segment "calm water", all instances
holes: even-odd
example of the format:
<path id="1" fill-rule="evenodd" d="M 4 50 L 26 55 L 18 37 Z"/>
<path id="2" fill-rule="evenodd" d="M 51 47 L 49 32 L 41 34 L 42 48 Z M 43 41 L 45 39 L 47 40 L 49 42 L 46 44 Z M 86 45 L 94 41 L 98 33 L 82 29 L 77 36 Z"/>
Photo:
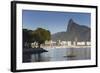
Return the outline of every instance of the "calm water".
<path id="1" fill-rule="evenodd" d="M 89 48 L 52 48 L 50 49 L 44 49 L 48 51 L 49 52 L 45 52 L 40 55 L 40 57 L 38 57 L 38 56 L 33 54 L 31 58 L 32 63 L 33 62 L 37 62 L 37 59 L 39 59 L 41 63 L 42 62 L 45 61 L 43 62 L 48 61 L 61 61 L 74 60 L 82 60 L 91 59 L 91 49 Z"/>

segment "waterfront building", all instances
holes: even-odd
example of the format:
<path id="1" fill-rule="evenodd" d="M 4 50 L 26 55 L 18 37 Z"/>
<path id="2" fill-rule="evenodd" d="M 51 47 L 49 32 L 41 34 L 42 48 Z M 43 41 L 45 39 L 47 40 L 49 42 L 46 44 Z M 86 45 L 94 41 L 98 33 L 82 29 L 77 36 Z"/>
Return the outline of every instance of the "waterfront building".
<path id="1" fill-rule="evenodd" d="M 91 46 L 91 42 L 87 41 L 86 44 L 87 46 Z"/>
<path id="2" fill-rule="evenodd" d="M 77 45 L 82 46 L 84 45 L 85 47 L 85 42 L 81 41 L 83 42 L 77 42 Z"/>

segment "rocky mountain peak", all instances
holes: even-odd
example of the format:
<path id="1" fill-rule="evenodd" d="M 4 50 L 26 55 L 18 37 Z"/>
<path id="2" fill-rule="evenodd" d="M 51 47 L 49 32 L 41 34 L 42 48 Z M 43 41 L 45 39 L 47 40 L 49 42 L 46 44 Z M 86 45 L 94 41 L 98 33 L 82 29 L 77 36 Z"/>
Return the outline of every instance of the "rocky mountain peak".
<path id="1" fill-rule="evenodd" d="M 74 22 L 72 18 L 71 18 L 68 23 L 69 24 L 73 24 Z"/>
<path id="2" fill-rule="evenodd" d="M 52 36 L 52 40 L 62 40 L 66 41 L 64 40 L 74 41 L 77 36 L 78 40 L 79 41 L 90 41 L 91 36 L 90 38 L 91 32 L 91 31 L 89 27 L 82 25 L 81 25 L 77 23 L 72 19 L 69 19 L 67 29 L 65 32 L 60 32 L 53 35 Z"/>
<path id="3" fill-rule="evenodd" d="M 74 31 L 79 28 L 79 24 L 75 23 L 73 19 L 70 19 L 68 22 L 67 32 Z"/>

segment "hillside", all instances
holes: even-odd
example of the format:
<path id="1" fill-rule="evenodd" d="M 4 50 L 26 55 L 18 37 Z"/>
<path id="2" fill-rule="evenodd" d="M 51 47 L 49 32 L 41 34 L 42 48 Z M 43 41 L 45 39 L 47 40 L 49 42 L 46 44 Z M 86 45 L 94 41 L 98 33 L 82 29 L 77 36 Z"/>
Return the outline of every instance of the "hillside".
<path id="1" fill-rule="evenodd" d="M 90 28 L 86 26 L 80 25 L 73 21 L 75 20 L 71 19 L 70 19 L 68 23 L 68 27 L 67 27 L 66 31 L 62 32 L 59 32 L 52 35 L 51 37 L 53 41 L 61 40 L 62 41 L 73 41 L 77 38 L 78 41 L 90 41 L 91 36 L 90 38 L 91 31 L 90 33 L 91 29 Z"/>

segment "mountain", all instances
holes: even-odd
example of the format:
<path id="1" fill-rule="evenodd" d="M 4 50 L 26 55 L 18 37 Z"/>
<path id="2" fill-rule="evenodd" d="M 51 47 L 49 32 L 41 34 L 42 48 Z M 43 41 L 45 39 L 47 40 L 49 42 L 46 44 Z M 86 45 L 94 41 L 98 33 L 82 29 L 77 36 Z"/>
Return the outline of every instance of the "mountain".
<path id="1" fill-rule="evenodd" d="M 91 36 L 90 38 L 91 32 L 90 33 L 91 29 L 90 28 L 86 26 L 80 25 L 73 21 L 75 20 L 71 19 L 70 19 L 68 23 L 68 26 L 66 31 L 56 33 L 51 36 L 51 39 L 54 41 L 60 40 L 63 41 L 75 41 L 76 38 L 78 42 L 79 41 L 90 41 Z"/>

